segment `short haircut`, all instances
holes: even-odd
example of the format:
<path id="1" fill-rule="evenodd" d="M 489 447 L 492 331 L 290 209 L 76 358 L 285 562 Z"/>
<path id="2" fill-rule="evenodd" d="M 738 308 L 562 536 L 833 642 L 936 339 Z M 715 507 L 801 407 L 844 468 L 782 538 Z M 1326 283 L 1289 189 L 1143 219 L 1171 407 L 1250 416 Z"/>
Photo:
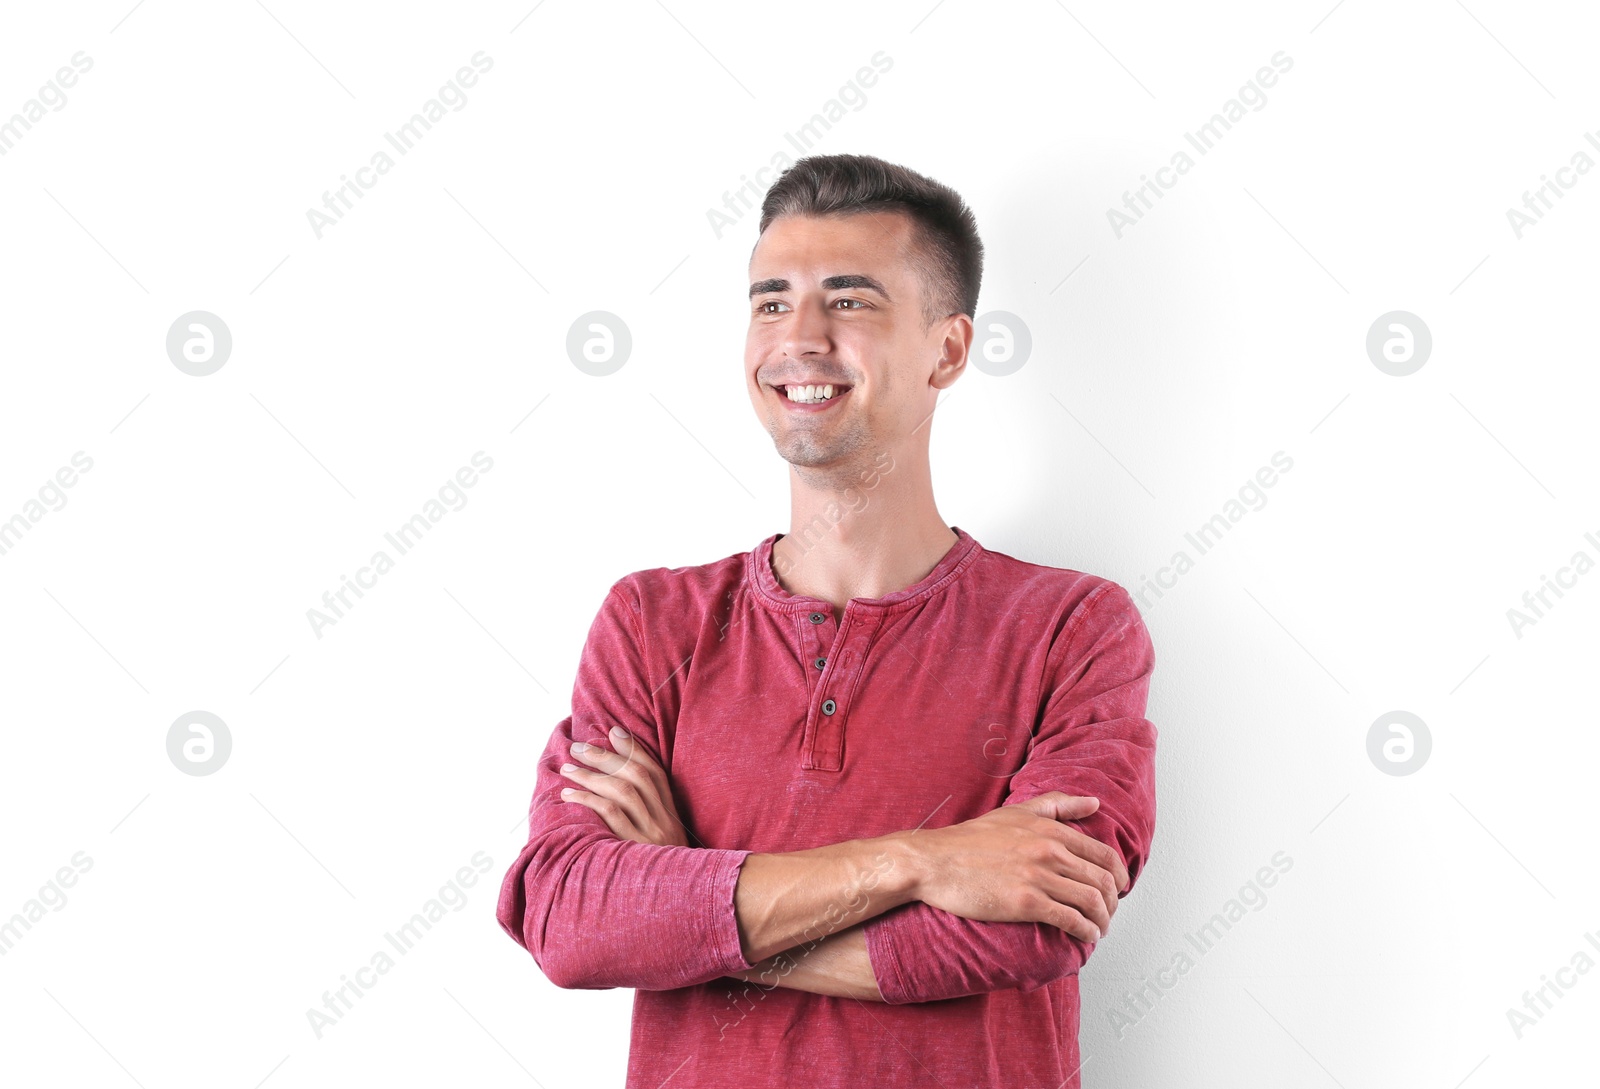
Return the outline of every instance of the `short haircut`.
<path id="1" fill-rule="evenodd" d="M 915 264 L 923 283 L 925 328 L 942 318 L 960 313 L 974 318 L 982 276 L 983 250 L 974 215 L 961 196 L 951 188 L 907 168 L 872 156 L 840 154 L 804 157 L 785 170 L 767 192 L 762 204 L 759 234 L 780 216 L 839 216 L 882 211 L 904 212 L 913 224 L 911 241 Z"/>

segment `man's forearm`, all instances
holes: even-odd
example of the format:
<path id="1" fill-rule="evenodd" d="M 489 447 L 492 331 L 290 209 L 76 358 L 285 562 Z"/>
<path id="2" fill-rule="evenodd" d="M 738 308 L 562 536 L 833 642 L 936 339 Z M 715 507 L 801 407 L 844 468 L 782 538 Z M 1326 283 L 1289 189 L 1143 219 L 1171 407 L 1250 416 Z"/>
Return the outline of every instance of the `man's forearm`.
<path id="1" fill-rule="evenodd" d="M 853 840 L 798 852 L 751 854 L 742 866 L 734 896 L 741 945 L 747 960 L 756 965 L 795 947 L 807 945 L 918 898 L 915 862 L 907 841 L 909 834 L 903 832 L 870 839 Z"/>
<path id="2" fill-rule="evenodd" d="M 789 853 L 747 854 L 734 890 L 734 914 L 742 955 L 752 966 L 782 951 L 868 920 L 912 901 L 974 921 L 1045 923 L 1090 942 L 1101 939 L 1129 876 L 1116 851 L 1069 824 L 1094 812 L 1098 799 L 1052 791 L 951 826 L 918 834 L 920 829 Z"/>
<path id="3" fill-rule="evenodd" d="M 883 998 L 870 963 L 863 926 L 858 923 L 812 943 L 806 943 L 775 955 L 755 965 L 753 969 L 734 975 L 768 990 L 775 986 L 822 995 L 880 1002 Z"/>

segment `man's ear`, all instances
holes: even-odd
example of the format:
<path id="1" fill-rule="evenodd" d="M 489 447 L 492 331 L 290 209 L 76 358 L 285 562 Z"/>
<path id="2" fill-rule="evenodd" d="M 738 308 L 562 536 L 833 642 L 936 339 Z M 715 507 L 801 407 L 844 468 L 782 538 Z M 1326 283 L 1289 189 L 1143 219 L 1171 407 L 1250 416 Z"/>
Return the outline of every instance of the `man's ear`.
<path id="1" fill-rule="evenodd" d="M 974 337 L 974 327 L 970 316 L 958 314 L 944 319 L 944 331 L 940 343 L 940 352 L 931 383 L 937 389 L 948 389 L 964 372 Z"/>

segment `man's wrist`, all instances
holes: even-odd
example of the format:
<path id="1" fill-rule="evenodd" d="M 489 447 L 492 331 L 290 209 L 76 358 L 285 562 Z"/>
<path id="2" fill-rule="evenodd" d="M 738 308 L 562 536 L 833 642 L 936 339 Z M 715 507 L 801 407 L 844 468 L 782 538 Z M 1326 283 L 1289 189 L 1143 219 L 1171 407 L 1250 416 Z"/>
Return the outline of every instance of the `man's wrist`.
<path id="1" fill-rule="evenodd" d="M 926 834 L 912 830 L 892 833 L 872 841 L 879 848 L 877 857 L 884 862 L 879 872 L 886 896 L 893 900 L 895 906 L 920 900 L 931 873 L 930 856 L 928 848 L 931 844 Z"/>
<path id="2" fill-rule="evenodd" d="M 794 946 L 813 944 L 835 932 L 915 900 L 921 877 L 902 832 L 886 836 L 851 840 L 821 847 L 782 853 L 749 853 L 742 863 L 734 893 L 734 908 L 742 954 L 752 966 Z"/>

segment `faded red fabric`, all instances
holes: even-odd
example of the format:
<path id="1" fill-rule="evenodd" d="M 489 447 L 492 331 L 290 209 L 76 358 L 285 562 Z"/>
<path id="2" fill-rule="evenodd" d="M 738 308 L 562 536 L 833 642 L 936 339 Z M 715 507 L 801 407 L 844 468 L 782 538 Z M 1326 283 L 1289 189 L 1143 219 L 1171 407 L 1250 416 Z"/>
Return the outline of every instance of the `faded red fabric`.
<path id="1" fill-rule="evenodd" d="M 732 900 L 746 854 L 791 851 L 914 828 L 944 827 L 1051 790 L 1097 796 L 1101 807 L 1078 826 L 1119 852 L 1135 885 L 1150 852 L 1154 828 L 1156 727 L 1144 716 L 1154 654 L 1145 626 L 1125 589 L 1101 577 L 1026 562 L 986 548 L 956 526 L 957 541 L 925 579 L 880 599 L 852 599 L 844 610 L 782 589 L 772 566 L 773 534 L 753 549 L 706 565 L 634 572 L 612 585 L 589 632 L 574 686 L 572 714 L 556 728 L 538 763 L 528 843 L 504 877 L 496 918 L 558 987 L 636 988 L 627 1085 L 638 1089 L 773 1086 L 1072 1088 L 1078 1085 L 1079 970 L 1094 947 L 1047 925 L 973 922 L 917 902 L 878 915 L 865 928 L 871 965 L 886 1002 L 862 1002 L 743 982 L 726 974 L 753 966 L 743 959 Z M 627 728 L 669 772 L 681 816 L 698 846 L 668 847 L 618 840 L 591 809 L 561 800 L 559 769 L 575 739 L 604 745 L 614 723 Z M 850 926 L 849 898 L 842 889 L 838 917 Z"/>

